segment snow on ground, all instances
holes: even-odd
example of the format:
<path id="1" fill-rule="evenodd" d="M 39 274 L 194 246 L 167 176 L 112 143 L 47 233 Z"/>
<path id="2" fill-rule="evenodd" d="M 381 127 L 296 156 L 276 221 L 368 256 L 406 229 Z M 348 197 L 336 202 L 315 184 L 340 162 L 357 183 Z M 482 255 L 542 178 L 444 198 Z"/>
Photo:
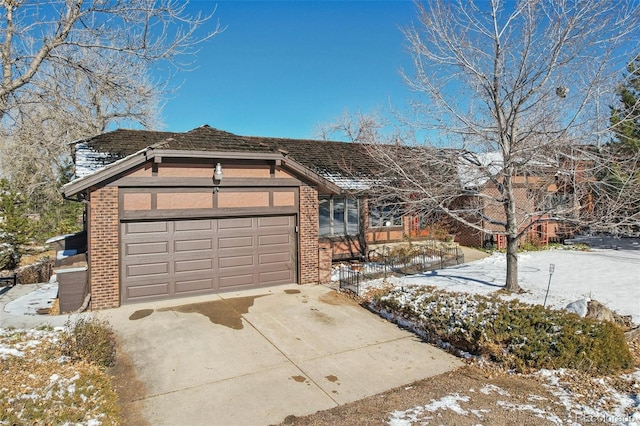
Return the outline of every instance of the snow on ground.
<path id="1" fill-rule="evenodd" d="M 596 249 L 589 252 L 558 250 L 523 253 L 519 255 L 519 283 L 527 292 L 516 296 L 521 301 L 534 304 L 543 304 L 549 281 L 549 264 L 555 265 L 546 305 L 560 309 L 565 308 L 568 304 L 588 298 L 597 300 L 623 315 L 631 315 L 635 323 L 640 324 L 640 250 L 631 250 Z M 617 409 L 609 414 L 576 403 L 571 393 L 561 385 L 564 372 L 559 370 L 545 370 L 537 373 L 548 382 L 552 390 L 571 412 L 581 416 L 574 419 L 580 421 L 565 423 L 543 409 L 544 405 L 533 398 L 530 404 L 514 405 L 507 400 L 509 395 L 497 387 L 485 386 L 478 392 L 495 394 L 503 398 L 502 407 L 511 410 L 529 411 L 541 418 L 557 424 L 585 424 L 596 421 L 632 426 L 640 425 L 640 400 L 629 400 L 627 396 L 610 393 L 618 400 Z M 397 286 L 420 285 L 436 286 L 449 291 L 484 294 L 495 292 L 503 286 L 505 279 L 506 259 L 504 254 L 496 253 L 489 257 L 478 261 L 413 276 L 387 278 L 387 282 Z M 390 413 L 389 425 L 406 425 L 418 422 L 428 423 L 438 411 L 449 410 L 466 417 L 482 422 L 483 410 L 473 410 L 465 406 L 469 400 L 469 395 L 454 393 L 429 402 L 424 405 Z M 35 315 L 37 309 L 49 307 L 57 294 L 57 283 L 53 282 L 34 287 L 35 291 L 5 304 L 4 311 L 16 315 Z M 29 338 L 20 345 L 0 344 L 0 358 L 10 356 L 22 356 L 26 348 L 35 345 L 38 339 Z M 384 285 L 382 278 L 363 283 L 361 290 Z M 624 414 L 624 408 L 635 410 L 633 415 Z M 640 369 L 633 373 L 640 381 Z M 376 265 L 362 265 L 366 268 L 376 269 Z M 0 338 L 8 331 L 0 329 Z M 31 329 L 28 333 L 46 333 Z M 584 302 L 575 305 L 579 311 Z M 469 390 L 470 396 L 475 391 Z"/>
<path id="2" fill-rule="evenodd" d="M 558 249 L 519 254 L 519 283 L 526 293 L 510 296 L 500 296 L 506 298 L 517 298 L 523 302 L 533 304 L 544 304 L 555 309 L 565 309 L 570 303 L 575 312 L 586 313 L 586 299 L 597 300 L 621 315 L 631 315 L 634 322 L 640 325 L 640 250 L 634 246 L 619 246 L 608 249 L 594 249 L 588 252 Z M 640 400 L 637 392 L 627 395 L 621 394 L 602 380 L 602 397 L 597 406 L 586 405 L 578 400 L 582 392 L 568 389 L 569 373 L 562 370 L 544 370 L 537 373 L 573 417 L 569 419 L 560 419 L 546 409 L 545 404 L 533 399 L 528 404 L 514 404 L 508 401 L 508 395 L 504 395 L 499 388 L 481 388 L 482 393 L 492 392 L 500 396 L 498 403 L 502 409 L 509 411 L 527 411 L 540 418 L 555 424 L 566 424 L 577 425 L 598 422 L 629 426 L 640 426 Z M 503 288 L 506 276 L 506 256 L 502 253 L 496 253 L 482 260 L 416 275 L 366 281 L 360 285 L 360 292 L 390 284 L 400 287 L 415 285 L 433 286 L 452 292 L 482 294 L 489 294 Z M 482 422 L 482 412 L 477 412 L 465 406 L 473 394 L 471 389 L 469 394 L 452 393 L 422 405 L 407 410 L 390 413 L 388 424 L 396 426 L 420 423 L 428 425 L 432 420 L 437 424 L 437 412 L 452 411 L 462 416 Z M 628 379 L 638 381 L 640 377 L 640 370 L 636 370 Z M 550 276 L 550 265 L 554 266 Z"/>
<path id="3" fill-rule="evenodd" d="M 60 424 L 82 426 L 96 426 L 113 422 L 103 422 L 105 407 L 104 392 L 96 381 L 96 368 L 84 363 L 73 363 L 65 356 L 55 354 L 49 347 L 58 345 L 62 336 L 67 331 L 62 327 L 41 329 L 0 329 L 0 363 L 3 363 L 3 375 L 0 379 L 0 425 L 12 423 L 6 419 L 13 419 L 18 422 L 11 424 L 48 424 L 47 420 L 39 417 L 54 418 L 58 415 L 73 418 L 74 422 L 59 423 L 55 421 L 51 424 Z"/>
<path id="4" fill-rule="evenodd" d="M 554 265 L 546 306 L 562 310 L 569 304 L 585 298 L 597 300 L 622 315 L 631 315 L 635 324 L 640 324 L 640 250 L 603 250 L 599 249 L 587 252 L 570 250 L 550 250 L 522 253 L 518 257 L 520 286 L 527 292 L 510 297 L 517 298 L 526 303 L 537 304 L 544 303 L 550 276 L 550 264 Z M 425 285 L 438 287 L 448 291 L 482 294 L 492 293 L 503 287 L 506 275 L 506 256 L 502 253 L 496 253 L 482 260 L 411 276 L 386 278 L 388 283 L 396 286 Z M 361 284 L 361 292 L 370 287 L 379 287 L 385 284 L 381 278 Z"/>
<path id="5" fill-rule="evenodd" d="M 585 426 L 591 423 L 601 423 L 625 426 L 640 426 L 640 413 L 637 395 L 622 395 L 603 379 L 595 379 L 600 381 L 602 397 L 593 404 L 594 398 L 589 398 L 591 404 L 578 402 L 581 393 L 590 393 L 586 389 L 568 390 L 567 377 L 572 372 L 565 370 L 542 370 L 534 374 L 549 382 L 546 386 L 549 390 L 567 410 L 566 414 L 554 414 L 553 403 L 546 397 L 535 394 L 526 394 L 526 401 L 519 395 L 515 395 L 496 385 L 488 384 L 477 390 L 472 388 L 465 392 L 450 392 L 437 399 L 431 399 L 425 404 L 391 412 L 386 423 L 391 426 L 397 426 L 455 424 L 456 415 L 465 419 L 460 419 L 460 423 L 469 424 L 486 425 L 486 417 L 492 414 L 493 418 L 507 416 L 509 412 L 528 412 L 533 417 L 541 419 L 547 424 L 578 426 Z M 479 393 L 492 396 L 496 399 L 489 401 L 484 398 L 479 398 Z M 448 415 L 444 421 L 442 415 Z M 636 371 L 635 375 L 639 376 L 640 372 Z"/>
<path id="6" fill-rule="evenodd" d="M 391 426 L 409 426 L 416 423 L 434 418 L 431 414 L 440 410 L 450 410 L 460 415 L 466 416 L 470 413 L 459 405 L 460 402 L 469 402 L 470 396 L 462 396 L 457 393 L 447 395 L 437 400 L 431 400 L 431 402 L 423 406 L 413 407 L 407 410 L 395 411 L 391 414 L 388 424 Z"/>
<path id="7" fill-rule="evenodd" d="M 7 303 L 4 307 L 4 312 L 15 315 L 38 315 L 37 310 L 51 308 L 57 296 L 58 290 L 58 285 L 54 275 L 49 283 L 41 285 L 20 285 L 23 286 L 33 286 L 33 291 Z"/>

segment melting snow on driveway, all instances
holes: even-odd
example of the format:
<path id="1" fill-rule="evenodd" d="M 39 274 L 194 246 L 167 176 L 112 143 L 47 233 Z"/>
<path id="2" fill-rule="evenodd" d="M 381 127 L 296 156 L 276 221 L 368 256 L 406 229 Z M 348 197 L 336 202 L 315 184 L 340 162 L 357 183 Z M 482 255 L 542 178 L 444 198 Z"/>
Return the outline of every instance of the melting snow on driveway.
<path id="1" fill-rule="evenodd" d="M 32 286 L 34 290 L 22 296 L 9 302 L 4 307 L 4 312 L 15 315 L 37 315 L 37 310 L 42 309 L 51 308 L 57 296 L 58 290 L 58 284 L 53 277 L 50 283 L 40 284 L 20 284 L 20 286 Z"/>

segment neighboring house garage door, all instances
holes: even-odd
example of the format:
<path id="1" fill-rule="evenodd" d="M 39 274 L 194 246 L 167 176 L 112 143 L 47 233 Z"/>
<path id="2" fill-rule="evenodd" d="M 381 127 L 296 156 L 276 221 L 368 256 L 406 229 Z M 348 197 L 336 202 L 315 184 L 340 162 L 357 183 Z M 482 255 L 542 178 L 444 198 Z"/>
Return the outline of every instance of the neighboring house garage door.
<path id="1" fill-rule="evenodd" d="M 121 303 L 196 294 L 220 292 L 296 282 L 297 248 L 295 234 L 295 216 L 276 216 L 272 217 L 260 217 L 134 222 L 122 222 L 121 227 Z"/>

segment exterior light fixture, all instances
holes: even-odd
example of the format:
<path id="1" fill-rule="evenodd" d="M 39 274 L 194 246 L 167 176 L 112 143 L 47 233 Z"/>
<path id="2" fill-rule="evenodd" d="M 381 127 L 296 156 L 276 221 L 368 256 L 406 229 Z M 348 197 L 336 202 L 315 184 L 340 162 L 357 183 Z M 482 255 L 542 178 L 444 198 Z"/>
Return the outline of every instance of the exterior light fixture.
<path id="1" fill-rule="evenodd" d="M 223 173 L 221 163 L 217 163 L 215 167 L 214 174 L 214 180 L 219 181 L 221 181 L 223 177 Z"/>

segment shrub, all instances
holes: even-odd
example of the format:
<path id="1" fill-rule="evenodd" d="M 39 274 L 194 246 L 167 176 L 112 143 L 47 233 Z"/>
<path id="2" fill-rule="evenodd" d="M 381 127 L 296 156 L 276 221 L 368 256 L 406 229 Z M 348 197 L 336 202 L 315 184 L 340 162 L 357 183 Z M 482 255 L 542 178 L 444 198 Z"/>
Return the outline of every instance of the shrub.
<path id="1" fill-rule="evenodd" d="M 0 215 L 3 219 L 0 223 L 0 270 L 7 269 L 14 269 L 19 263 L 23 253 L 22 248 L 29 240 L 33 233 L 32 224 L 25 214 L 25 210 L 26 198 L 21 194 L 14 191 L 9 187 L 9 182 L 5 179 L 0 179 Z"/>
<path id="2" fill-rule="evenodd" d="M 577 315 L 522 303 L 516 300 L 506 301 L 498 298 L 460 293 L 450 293 L 430 287 L 406 287 L 401 289 L 395 288 L 384 294 L 374 293 L 369 306 L 375 311 L 383 310 L 414 324 L 416 331 L 434 342 L 441 341 L 448 343 L 457 349 L 495 361 L 507 368 L 522 372 L 542 368 L 570 368 L 601 374 L 610 374 L 630 369 L 633 365 L 633 359 L 620 328 L 612 323 L 581 318 Z"/>
<path id="3" fill-rule="evenodd" d="M 115 365 L 115 335 L 108 323 L 99 320 L 95 318 L 79 318 L 73 325 L 69 320 L 66 325 L 66 331 L 61 340 L 62 353 L 73 361 L 83 361 L 101 366 L 106 368 Z"/>

